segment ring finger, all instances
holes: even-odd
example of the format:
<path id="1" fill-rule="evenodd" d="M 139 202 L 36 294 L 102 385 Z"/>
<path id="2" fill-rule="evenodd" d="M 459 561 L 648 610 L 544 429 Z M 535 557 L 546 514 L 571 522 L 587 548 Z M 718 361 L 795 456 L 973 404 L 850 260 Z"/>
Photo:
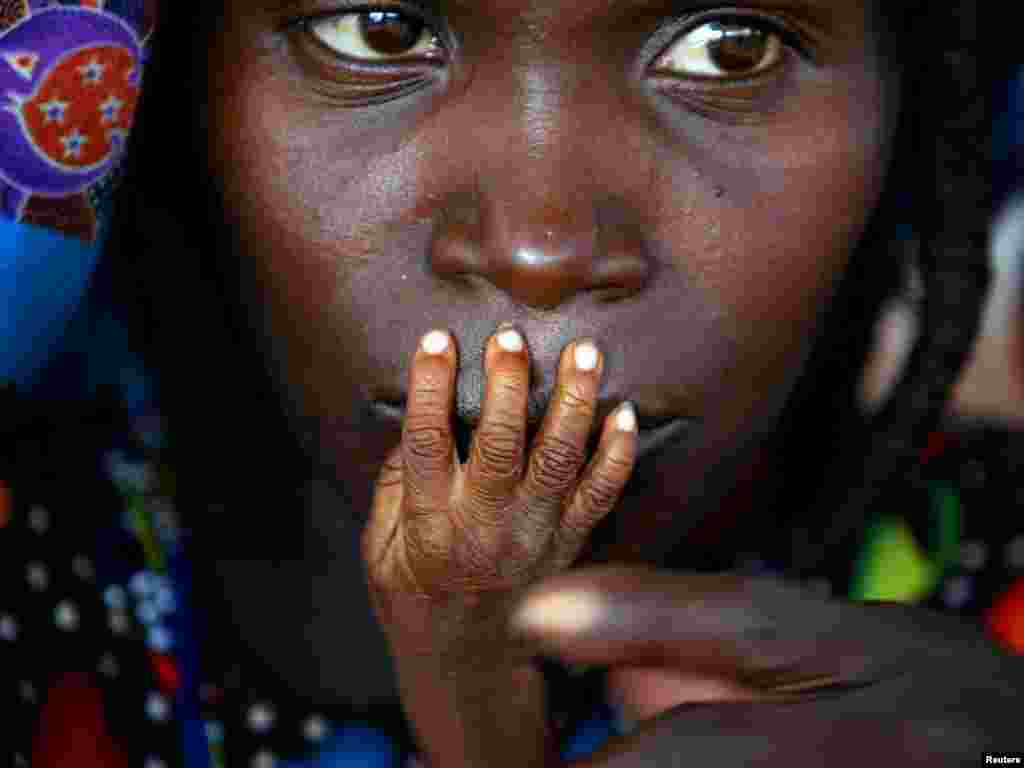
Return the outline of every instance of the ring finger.
<path id="1" fill-rule="evenodd" d="M 531 450 L 528 467 L 520 490 L 523 501 L 532 509 L 540 509 L 556 523 L 560 518 L 569 490 L 576 484 L 577 476 L 586 459 L 587 443 L 595 421 L 597 395 L 603 371 L 603 357 L 594 341 L 587 339 L 580 339 L 567 346 L 561 355 L 556 389 Z"/>

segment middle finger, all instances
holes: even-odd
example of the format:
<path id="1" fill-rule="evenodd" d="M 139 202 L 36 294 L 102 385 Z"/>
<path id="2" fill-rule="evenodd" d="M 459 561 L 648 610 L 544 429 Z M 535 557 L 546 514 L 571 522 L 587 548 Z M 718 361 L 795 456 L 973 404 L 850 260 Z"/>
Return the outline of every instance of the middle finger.
<path id="1" fill-rule="evenodd" d="M 529 356 L 523 336 L 510 324 L 502 324 L 488 342 L 485 352 L 486 390 L 480 422 L 472 438 L 466 475 L 466 487 L 474 512 L 486 522 L 499 523 L 514 496 L 513 492 L 522 475 L 529 393 Z"/>

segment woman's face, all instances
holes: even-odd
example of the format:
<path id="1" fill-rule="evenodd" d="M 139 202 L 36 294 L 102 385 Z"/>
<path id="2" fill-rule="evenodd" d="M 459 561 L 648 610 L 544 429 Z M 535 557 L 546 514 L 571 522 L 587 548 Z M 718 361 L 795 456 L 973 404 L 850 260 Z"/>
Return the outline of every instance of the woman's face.
<path id="1" fill-rule="evenodd" d="M 771 428 L 809 351 L 819 320 L 879 198 L 895 115 L 889 104 L 895 89 L 878 55 L 876 9 L 861 0 L 746 0 L 716 9 L 683 0 L 421 0 L 372 8 L 339 0 L 225 0 L 225 18 L 212 44 L 210 152 L 248 284 L 242 295 L 271 340 L 266 359 L 317 461 L 363 521 L 369 510 L 375 476 L 402 427 L 371 407 L 374 401 L 400 399 L 408 389 L 408 362 L 420 336 L 434 327 L 453 331 L 458 352 L 457 410 L 472 425 L 481 409 L 483 345 L 501 321 L 512 321 L 524 332 L 532 358 L 531 422 L 539 424 L 553 388 L 558 354 L 575 337 L 593 336 L 607 357 L 598 420 L 623 399 L 632 399 L 643 417 L 681 416 L 694 423 L 680 440 L 642 458 L 613 520 L 616 559 L 654 559 L 708 509 L 757 434 Z"/>

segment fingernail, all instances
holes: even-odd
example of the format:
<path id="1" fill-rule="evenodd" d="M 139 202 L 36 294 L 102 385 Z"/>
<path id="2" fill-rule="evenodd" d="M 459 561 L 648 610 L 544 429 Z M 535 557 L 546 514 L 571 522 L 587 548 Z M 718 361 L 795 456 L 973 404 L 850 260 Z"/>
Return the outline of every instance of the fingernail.
<path id="1" fill-rule="evenodd" d="M 575 363 L 577 368 L 586 371 L 590 371 L 596 368 L 598 360 L 598 349 L 590 342 L 583 342 L 577 344 L 575 348 Z"/>
<path id="2" fill-rule="evenodd" d="M 619 430 L 630 432 L 636 431 L 637 425 L 635 410 L 631 402 L 627 401 L 620 409 L 616 416 L 616 425 Z"/>
<path id="3" fill-rule="evenodd" d="M 525 600 L 514 613 L 512 621 L 516 627 L 529 632 L 580 633 L 592 629 L 602 620 L 606 613 L 606 605 L 599 595 L 585 591 L 560 591 L 541 595 Z"/>
<path id="4" fill-rule="evenodd" d="M 509 328 L 500 332 L 497 337 L 498 344 L 504 350 L 510 352 L 520 352 L 523 348 L 523 340 L 521 335 L 513 328 Z"/>
<path id="5" fill-rule="evenodd" d="M 449 341 L 447 333 L 439 330 L 433 330 L 425 335 L 422 339 L 421 346 L 424 352 L 435 355 L 444 352 L 447 348 Z"/>

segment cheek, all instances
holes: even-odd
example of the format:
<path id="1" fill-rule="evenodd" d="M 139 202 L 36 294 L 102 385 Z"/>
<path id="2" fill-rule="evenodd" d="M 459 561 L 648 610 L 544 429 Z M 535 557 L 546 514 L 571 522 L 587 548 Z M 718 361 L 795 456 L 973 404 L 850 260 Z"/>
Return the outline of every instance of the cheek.
<path id="1" fill-rule="evenodd" d="M 419 117 L 405 105 L 401 120 L 387 112 L 400 106 L 384 105 L 372 112 L 330 112 L 311 92 L 297 66 L 278 50 L 255 55 L 250 40 L 256 33 L 228 30 L 217 47 L 220 60 L 211 67 L 212 102 L 218 106 L 208 135 L 214 174 L 223 181 L 225 202 L 238 227 L 247 263 L 259 272 L 259 285 L 277 314 L 288 311 L 290 320 L 312 328 L 322 326 L 357 297 L 377 288 L 372 272 L 379 271 L 386 256 L 380 252 L 380 231 L 406 209 L 417 185 L 418 158 L 402 150 L 403 126 Z M 416 108 L 428 112 L 432 105 L 425 99 Z"/>
<path id="2" fill-rule="evenodd" d="M 211 66 L 211 100 L 215 106 L 208 135 L 214 176 L 221 180 L 228 215 L 238 227 L 242 236 L 257 246 L 257 254 L 270 254 L 266 270 L 284 277 L 294 272 L 291 267 L 321 278 L 331 262 L 325 258 L 317 260 L 317 249 L 308 247 L 308 241 L 322 239 L 320 216 L 313 193 L 317 185 L 316 173 L 310 178 L 309 168 L 316 165 L 315 147 L 298 131 L 291 130 L 295 120 L 280 92 L 285 84 L 268 57 L 262 60 L 228 37 L 217 48 L 224 60 Z M 319 298 L 327 298 L 325 280 L 319 279 L 307 290 L 320 291 Z M 303 252 L 308 258 L 296 258 Z"/>
<path id="3" fill-rule="evenodd" d="M 738 143 L 734 136 L 726 140 L 733 146 L 701 159 L 698 184 L 719 189 L 720 197 L 700 193 L 715 204 L 698 206 L 680 199 L 675 208 L 693 212 L 676 218 L 665 241 L 690 243 L 686 269 L 692 271 L 704 291 L 719 303 L 734 354 L 729 386 L 736 387 L 735 397 L 721 399 L 732 412 L 734 425 L 755 409 L 765 409 L 764 393 L 776 392 L 781 402 L 810 348 L 819 316 L 828 304 L 880 197 L 886 162 L 887 137 L 881 129 L 881 93 L 866 89 L 839 95 L 829 91 L 803 99 L 801 112 L 814 118 L 800 118 L 750 131 L 756 140 Z"/>
<path id="4" fill-rule="evenodd" d="M 349 401 L 358 386 L 340 355 L 324 354 L 324 350 L 346 348 L 345 360 L 363 359 L 351 332 L 345 339 L 338 338 L 339 329 L 352 326 L 337 321 L 353 270 L 369 256 L 368 246 L 358 237 L 358 216 L 367 196 L 348 181 L 364 177 L 366 161 L 352 160 L 348 169 L 328 165 L 328 149 L 340 140 L 338 131 L 326 139 L 311 133 L 309 109 L 295 102 L 287 71 L 282 71 L 279 56 L 252 56 L 252 46 L 236 45 L 229 29 L 217 47 L 221 61 L 211 66 L 211 103 L 217 105 L 209 130 L 211 171 L 223 184 L 223 201 L 240 251 L 247 304 L 259 312 L 275 364 L 288 388 L 301 390 L 301 402 L 320 416 L 329 402 Z"/>

